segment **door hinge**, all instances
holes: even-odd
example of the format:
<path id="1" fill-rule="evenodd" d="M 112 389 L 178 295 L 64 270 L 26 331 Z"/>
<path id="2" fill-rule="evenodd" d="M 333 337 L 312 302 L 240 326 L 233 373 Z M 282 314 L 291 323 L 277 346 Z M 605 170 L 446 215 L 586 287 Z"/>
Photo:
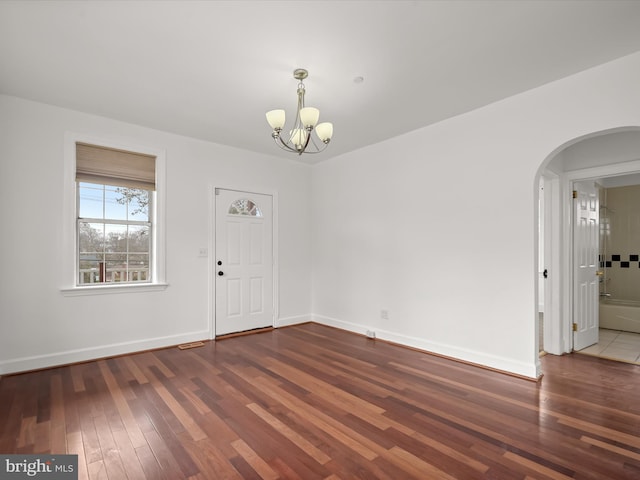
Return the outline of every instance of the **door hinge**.
<path id="1" fill-rule="evenodd" d="M 572 330 L 575 332 L 579 331 L 578 330 L 578 324 L 574 322 L 572 325 Z"/>
<path id="2" fill-rule="evenodd" d="M 572 198 L 574 199 L 578 198 L 578 192 L 575 190 L 573 190 L 572 194 Z"/>

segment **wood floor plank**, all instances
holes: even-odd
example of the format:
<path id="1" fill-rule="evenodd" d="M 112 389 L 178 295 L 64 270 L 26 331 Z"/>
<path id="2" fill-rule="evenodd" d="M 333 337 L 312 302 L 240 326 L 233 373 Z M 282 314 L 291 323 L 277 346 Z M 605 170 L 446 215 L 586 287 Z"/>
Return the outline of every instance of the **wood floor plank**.
<path id="1" fill-rule="evenodd" d="M 574 477 L 566 475 L 544 466 L 512 452 L 505 452 L 504 457 L 522 465 L 530 469 L 535 472 L 536 476 L 541 475 L 545 478 L 548 478 L 554 480 L 569 480 Z"/>
<path id="2" fill-rule="evenodd" d="M 520 379 L 316 324 L 307 324 L 211 342 L 191 351 L 170 348 L 22 374 L 3 376 L 0 380 L 0 453 L 69 453 L 78 454 L 78 479 L 136 480 L 285 479 L 461 479 L 533 480 L 546 479 L 638 480 L 640 472 L 640 367 L 581 355 L 546 356 L 541 359 L 544 375 L 539 383 Z"/>
<path id="3" fill-rule="evenodd" d="M 581 440 L 585 442 L 603 449 L 611 451 L 623 456 L 628 457 L 637 461 L 640 461 L 640 453 L 633 451 L 599 440 L 586 436 L 582 436 Z"/>
<path id="4" fill-rule="evenodd" d="M 120 458 L 127 476 L 129 480 L 144 480 L 146 477 L 135 448 L 131 441 L 129 434 L 120 421 L 116 422 L 110 422 L 111 431 L 113 436 L 114 442 L 118 449 Z M 142 447 L 147 447 L 146 440 L 145 443 Z"/>
<path id="5" fill-rule="evenodd" d="M 89 475 L 83 446 L 82 435 L 80 431 L 67 434 L 67 448 L 65 453 L 78 455 L 78 480 L 89 480 Z"/>
<path id="6" fill-rule="evenodd" d="M 106 469 L 109 478 L 126 478 L 125 468 L 120 455 L 120 449 L 114 438 L 106 416 L 103 414 L 94 417 L 94 423 L 99 442 L 105 469 Z"/>
<path id="7" fill-rule="evenodd" d="M 250 410 L 262 419 L 297 446 L 320 464 L 323 465 L 332 459 L 327 454 L 318 448 L 301 435 L 292 429 L 260 406 L 254 403 L 247 405 Z"/>
<path id="8" fill-rule="evenodd" d="M 145 384 L 149 382 L 147 378 L 134 360 L 132 356 L 125 356 L 120 359 L 125 365 L 135 380 L 140 384 Z"/>
<path id="9" fill-rule="evenodd" d="M 258 417 L 254 417 L 246 406 L 233 401 L 223 400 L 221 405 L 227 415 L 225 420 L 229 425 L 248 446 L 252 451 L 286 478 L 288 470 L 293 470 L 302 478 L 315 478 L 318 471 L 326 473 L 322 466 L 313 461 L 292 444 L 283 439 L 278 433 L 269 428 L 256 428 L 256 424 L 260 421 Z M 250 459 L 240 454 L 240 457 L 251 466 Z"/>
<path id="10" fill-rule="evenodd" d="M 465 465 L 480 473 L 486 473 L 489 468 L 488 465 L 469 456 L 430 437 L 422 433 L 416 432 L 411 435 L 422 444 L 428 446 L 433 449 L 438 451 L 451 458 L 463 465 Z"/>
<path id="11" fill-rule="evenodd" d="M 563 415 L 558 422 L 565 425 L 573 427 L 581 431 L 588 432 L 592 434 L 602 436 L 610 440 L 616 441 L 636 448 L 640 448 L 640 436 L 617 431 L 614 429 L 598 425 L 592 422 L 587 422 L 579 419 L 571 418 L 567 415 Z"/>
<path id="12" fill-rule="evenodd" d="M 186 411 L 179 402 L 162 384 L 159 380 L 155 378 L 149 382 L 167 406 L 173 413 L 177 419 L 184 427 L 186 431 L 190 434 L 194 441 L 205 439 L 207 436 L 198 425 L 194 419 Z"/>
<path id="13" fill-rule="evenodd" d="M 17 443 L 17 447 L 21 448 L 35 443 L 35 436 L 36 416 L 30 416 L 28 417 L 23 417 L 21 424 Z"/>
<path id="14" fill-rule="evenodd" d="M 199 470 L 198 474 L 208 479 L 220 479 L 239 480 L 246 477 L 242 475 L 235 466 L 235 461 L 238 456 L 234 449 L 231 455 L 227 455 L 216 443 L 209 441 L 200 441 L 196 442 L 189 436 L 184 442 L 185 451 L 189 453 Z M 246 468 L 250 470 L 250 466 L 245 462 Z M 227 446 L 232 449 L 230 442 Z"/>
<path id="15" fill-rule="evenodd" d="M 350 393 L 335 387 L 326 381 L 319 380 L 316 376 L 309 374 L 301 374 L 299 370 L 275 359 L 269 358 L 264 360 L 269 369 L 281 376 L 291 378 L 295 375 L 296 383 L 303 388 L 317 395 L 329 398 L 332 404 L 338 406 L 342 409 L 353 414 L 383 430 L 390 426 L 383 415 L 385 410 L 373 404 L 365 401 Z"/>
<path id="16" fill-rule="evenodd" d="M 155 478 L 154 479 L 162 480 L 167 478 L 161 468 L 149 445 L 145 445 L 135 449 L 135 453 L 147 479 Z"/>
<path id="17" fill-rule="evenodd" d="M 420 371 L 414 368 L 400 365 L 395 365 L 402 369 L 411 371 L 420 375 L 425 378 L 436 378 L 438 381 L 452 385 L 456 385 L 468 391 L 479 394 L 479 395 L 496 399 L 503 405 L 505 402 L 526 409 L 532 410 L 537 415 L 544 413 L 558 418 L 560 423 L 572 426 L 579 426 L 580 429 L 584 429 L 594 434 L 606 436 L 613 440 L 625 442 L 637 448 L 640 448 L 640 437 L 636 434 L 627 434 L 586 421 L 577 419 L 548 407 L 541 405 L 533 405 L 526 402 L 510 398 L 506 398 L 502 395 L 480 388 L 470 387 L 450 379 L 436 376 L 428 372 Z M 637 422 L 640 422 L 640 416 L 616 410 L 615 414 L 620 414 Z M 610 411 L 609 407 L 598 407 L 599 415 L 604 411 Z"/>
<path id="18" fill-rule="evenodd" d="M 93 463 L 98 462 L 102 462 L 103 454 L 93 420 L 93 417 L 87 413 L 81 412 L 80 416 L 81 434 L 85 459 L 88 466 Z M 55 454 L 60 452 L 51 452 Z M 90 471 L 90 478 L 91 476 L 91 468 Z M 80 407 L 84 410 L 83 406 Z"/>
<path id="19" fill-rule="evenodd" d="M 261 378 L 257 378 L 254 383 L 264 385 L 266 393 L 289 409 L 304 417 L 306 421 L 324 432 L 334 440 L 339 442 L 368 461 L 372 461 L 377 457 L 376 453 L 365 445 L 368 441 L 356 433 L 351 431 L 345 433 L 338 422 L 314 408 L 310 408 L 307 404 L 281 389 L 275 388 L 271 385 L 267 384 Z"/>
<path id="20" fill-rule="evenodd" d="M 64 395 L 61 375 L 58 374 L 51 377 L 51 382 L 50 386 L 51 390 L 51 430 L 50 451 L 61 452 L 67 451 L 66 440 L 67 442 L 65 413 L 64 400 Z"/>
<path id="21" fill-rule="evenodd" d="M 52 438 L 51 431 L 51 421 L 47 420 L 36 424 L 35 435 L 35 441 L 33 449 L 33 453 L 37 454 L 46 453 L 51 451 Z"/>
<path id="22" fill-rule="evenodd" d="M 386 458 L 393 458 L 395 462 L 399 462 L 399 465 L 409 474 L 417 478 L 421 476 L 435 480 L 455 480 L 455 477 L 453 477 L 444 471 L 439 469 L 428 462 L 396 446 L 392 448 L 386 456 Z"/>
<path id="23" fill-rule="evenodd" d="M 71 374 L 73 382 L 74 390 L 77 393 L 85 391 L 86 389 L 84 382 L 83 374 L 84 364 L 80 364 L 76 365 L 73 365 L 69 367 Z"/>
<path id="24" fill-rule="evenodd" d="M 281 476 L 271 468 L 267 462 L 263 459 L 240 438 L 232 443 L 233 447 L 255 471 L 263 480 L 276 480 Z"/>
<path id="25" fill-rule="evenodd" d="M 118 411 L 127 432 L 132 445 L 136 448 L 146 445 L 146 441 L 135 420 L 121 388 L 118 384 L 107 363 L 99 360 L 98 364 L 100 371 Z"/>
<path id="26" fill-rule="evenodd" d="M 104 462 L 102 460 L 95 462 L 88 464 L 88 472 L 90 480 L 109 480 L 109 478 Z"/>
<path id="27" fill-rule="evenodd" d="M 187 476 L 184 472 L 177 460 L 173 454 L 170 443 L 155 430 L 151 430 L 144 433 L 150 448 L 164 475 L 164 478 L 171 479 L 179 479 L 194 475 L 200 472 L 196 469 L 189 469 Z M 150 469 L 145 469 L 147 473 Z M 182 449 L 186 448 L 183 444 Z M 154 478 L 148 476 L 149 479 Z"/>
<path id="28" fill-rule="evenodd" d="M 143 355 L 145 356 L 138 357 L 149 362 L 145 364 L 148 368 L 152 367 L 156 367 L 160 371 L 164 377 L 168 378 L 172 378 L 175 376 L 175 372 L 165 365 L 159 357 L 156 352 L 148 352 Z"/>
<path id="29" fill-rule="evenodd" d="M 180 388 L 180 391 L 189 402 L 196 410 L 198 414 L 203 416 L 211 413 L 211 409 L 207 406 L 201 398 L 191 390 L 183 387 L 184 388 Z"/>

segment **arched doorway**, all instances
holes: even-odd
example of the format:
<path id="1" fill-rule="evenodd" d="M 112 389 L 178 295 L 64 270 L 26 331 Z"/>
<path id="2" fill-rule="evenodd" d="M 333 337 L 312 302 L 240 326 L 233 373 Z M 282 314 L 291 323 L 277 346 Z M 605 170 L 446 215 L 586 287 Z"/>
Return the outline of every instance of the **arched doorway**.
<path id="1" fill-rule="evenodd" d="M 553 151 L 542 164 L 535 179 L 536 204 L 536 218 L 540 220 L 535 253 L 541 274 L 546 268 L 547 278 L 539 282 L 536 289 L 537 304 L 541 305 L 540 340 L 546 352 L 554 354 L 568 353 L 573 350 L 573 335 L 572 326 L 574 321 L 573 290 L 572 201 L 572 191 L 578 182 L 593 181 L 600 185 L 633 184 L 640 185 L 640 127 L 630 126 L 597 132 L 570 140 Z"/>

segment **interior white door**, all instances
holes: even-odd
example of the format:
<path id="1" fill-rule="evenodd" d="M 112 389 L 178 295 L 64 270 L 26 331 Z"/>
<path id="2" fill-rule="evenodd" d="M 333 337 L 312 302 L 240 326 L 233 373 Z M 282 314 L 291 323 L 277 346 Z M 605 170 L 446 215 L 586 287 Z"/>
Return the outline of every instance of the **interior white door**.
<path id="1" fill-rule="evenodd" d="M 215 202 L 216 213 L 215 232 L 215 333 L 219 335 L 273 326 L 273 233 L 272 196 L 232 190 L 216 189 Z"/>
<path id="2" fill-rule="evenodd" d="M 598 261 L 599 245 L 599 203 L 598 190 L 594 182 L 582 182 L 574 184 L 574 213 L 573 238 L 574 276 L 574 306 L 573 310 L 574 320 L 574 350 L 580 350 L 598 342 L 599 322 L 599 265 Z"/>

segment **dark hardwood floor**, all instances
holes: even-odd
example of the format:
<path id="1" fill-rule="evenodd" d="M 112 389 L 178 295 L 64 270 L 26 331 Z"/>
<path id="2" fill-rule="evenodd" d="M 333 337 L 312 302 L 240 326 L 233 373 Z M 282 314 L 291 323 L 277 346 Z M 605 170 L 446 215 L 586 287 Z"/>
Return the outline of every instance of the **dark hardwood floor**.
<path id="1" fill-rule="evenodd" d="M 228 478 L 373 479 L 640 479 L 640 367 L 581 355 L 543 356 L 544 378 L 538 383 L 497 373 L 315 324 L 308 324 L 208 343 L 190 350 L 167 349 L 5 377 L 0 380 L 0 453 L 74 453 L 79 455 L 79 479 L 224 479 Z"/>

